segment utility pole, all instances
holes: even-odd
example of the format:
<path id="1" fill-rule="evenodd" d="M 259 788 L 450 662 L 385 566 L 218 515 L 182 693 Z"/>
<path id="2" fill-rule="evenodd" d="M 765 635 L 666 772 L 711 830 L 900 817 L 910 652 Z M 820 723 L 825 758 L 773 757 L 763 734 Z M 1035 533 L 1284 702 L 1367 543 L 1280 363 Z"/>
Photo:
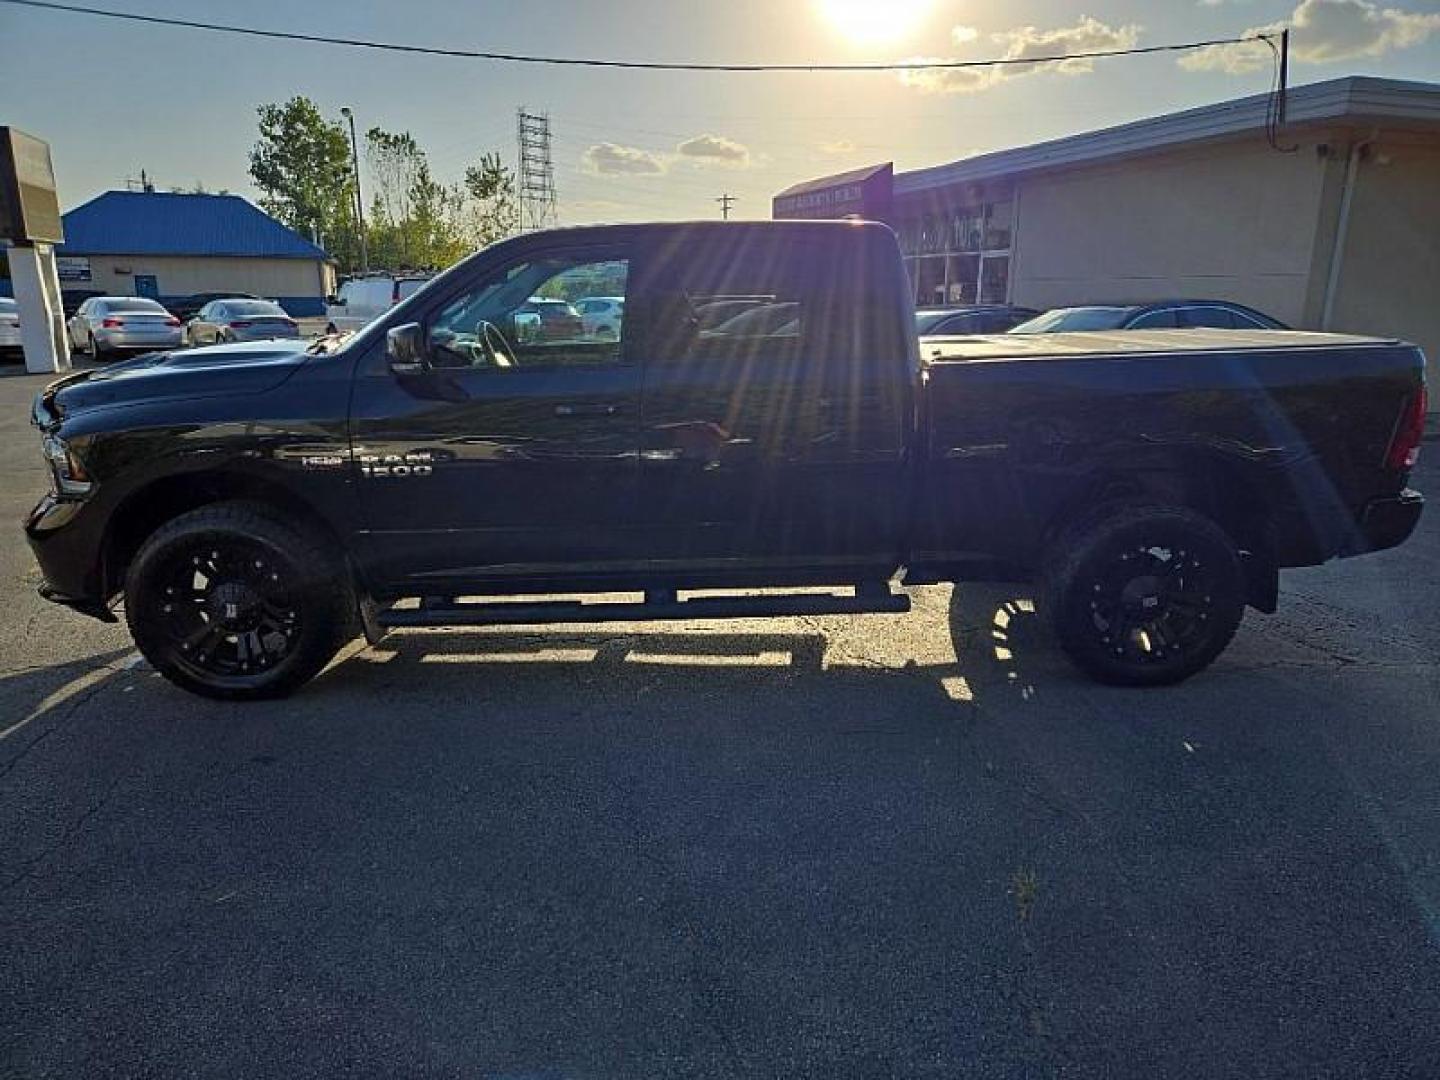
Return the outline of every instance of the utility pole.
<path id="1" fill-rule="evenodd" d="M 717 197 L 713 200 L 721 205 L 722 215 L 722 220 L 728 221 L 732 204 L 738 201 L 738 198 L 727 193 Z"/>
<path id="2" fill-rule="evenodd" d="M 363 200 L 355 123 L 352 110 L 348 107 L 342 107 L 341 114 L 348 120 L 352 150 L 352 162 L 355 191 L 355 209 L 358 225 L 362 273 L 368 273 L 368 242 L 363 212 Z"/>
<path id="3" fill-rule="evenodd" d="M 555 224 L 557 200 L 551 146 L 551 129 L 548 114 L 528 111 L 523 105 L 517 112 L 517 133 L 519 166 L 518 187 L 521 231 L 547 229 Z"/>

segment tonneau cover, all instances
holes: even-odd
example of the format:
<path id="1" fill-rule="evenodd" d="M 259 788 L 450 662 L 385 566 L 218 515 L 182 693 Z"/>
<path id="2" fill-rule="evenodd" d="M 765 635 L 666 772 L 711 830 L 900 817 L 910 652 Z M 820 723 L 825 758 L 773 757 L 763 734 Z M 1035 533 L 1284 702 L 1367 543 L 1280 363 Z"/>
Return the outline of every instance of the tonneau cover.
<path id="1" fill-rule="evenodd" d="M 1293 331 L 1206 329 L 1098 331 L 1040 334 L 1014 334 L 921 338 L 921 356 L 926 363 L 1065 358 L 1169 353 L 1264 351 L 1278 349 L 1373 346 L 1392 346 L 1400 343 L 1394 340 L 1343 334 Z"/>

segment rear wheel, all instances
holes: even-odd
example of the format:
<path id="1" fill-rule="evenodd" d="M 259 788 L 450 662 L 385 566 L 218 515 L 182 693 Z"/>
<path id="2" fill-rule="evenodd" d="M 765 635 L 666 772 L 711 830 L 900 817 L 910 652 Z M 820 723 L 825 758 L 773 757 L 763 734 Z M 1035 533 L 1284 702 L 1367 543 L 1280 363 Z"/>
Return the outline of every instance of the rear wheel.
<path id="1" fill-rule="evenodd" d="M 1077 666 L 1098 681 L 1122 685 L 1148 686 L 1178 683 L 1208 666 L 1228 645 L 1240 625 L 1246 601 L 1245 578 L 1239 555 L 1226 533 L 1206 517 L 1181 507 L 1121 506 L 1092 516 L 1060 537 L 1045 576 L 1043 606 L 1060 646 Z"/>
<path id="2" fill-rule="evenodd" d="M 238 700 L 280 697 L 291 693 L 320 671 L 354 631 L 352 592 L 319 538 L 253 503 L 220 503 L 189 512 L 166 524 L 148 539 L 132 562 L 126 581 L 126 618 L 137 646 L 159 673 L 183 689 L 212 698 Z"/>
<path id="3" fill-rule="evenodd" d="M 87 353 L 92 360 L 98 362 L 105 356 L 92 332 L 87 337 Z"/>

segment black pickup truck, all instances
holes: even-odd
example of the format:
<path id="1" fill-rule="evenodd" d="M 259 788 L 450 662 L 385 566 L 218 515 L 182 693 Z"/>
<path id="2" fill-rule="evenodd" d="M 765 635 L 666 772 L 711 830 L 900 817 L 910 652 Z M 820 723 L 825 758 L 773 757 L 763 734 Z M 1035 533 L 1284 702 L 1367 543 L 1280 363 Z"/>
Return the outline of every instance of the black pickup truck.
<path id="1" fill-rule="evenodd" d="M 908 611 L 905 584 L 1032 579 L 1061 646 L 1092 677 L 1127 684 L 1175 683 L 1211 663 L 1234 635 L 1246 605 L 1274 610 L 1280 569 L 1392 547 L 1414 530 L 1423 500 L 1407 487 L 1426 413 L 1421 351 L 1401 342 L 1286 332 L 1166 331 L 935 340 L 917 342 L 905 273 L 893 234 L 876 223 L 624 225 L 554 231 L 508 240 L 470 257 L 346 341 L 256 343 L 155 354 L 59 379 L 33 405 L 54 484 L 25 524 L 51 599 L 106 620 L 118 595 L 136 643 L 155 668 L 183 688 L 222 699 L 278 696 L 301 686 L 350 638 L 407 627 Z M 624 325 L 602 336 L 525 334 L 522 313 L 534 298 L 580 299 L 624 296 Z"/>

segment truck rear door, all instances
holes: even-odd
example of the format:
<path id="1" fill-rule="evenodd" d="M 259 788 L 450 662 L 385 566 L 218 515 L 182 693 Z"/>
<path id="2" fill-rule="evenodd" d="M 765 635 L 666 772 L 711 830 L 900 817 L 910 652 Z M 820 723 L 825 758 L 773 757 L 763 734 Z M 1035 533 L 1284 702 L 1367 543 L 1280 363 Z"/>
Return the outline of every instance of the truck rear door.
<path id="1" fill-rule="evenodd" d="M 894 236 L 880 226 L 796 225 L 663 233 L 644 259 L 645 270 L 627 302 L 627 325 L 644 371 L 640 439 L 640 531 L 649 558 L 697 566 L 851 573 L 888 573 L 900 555 L 906 507 L 906 458 L 912 422 L 913 364 Z"/>

